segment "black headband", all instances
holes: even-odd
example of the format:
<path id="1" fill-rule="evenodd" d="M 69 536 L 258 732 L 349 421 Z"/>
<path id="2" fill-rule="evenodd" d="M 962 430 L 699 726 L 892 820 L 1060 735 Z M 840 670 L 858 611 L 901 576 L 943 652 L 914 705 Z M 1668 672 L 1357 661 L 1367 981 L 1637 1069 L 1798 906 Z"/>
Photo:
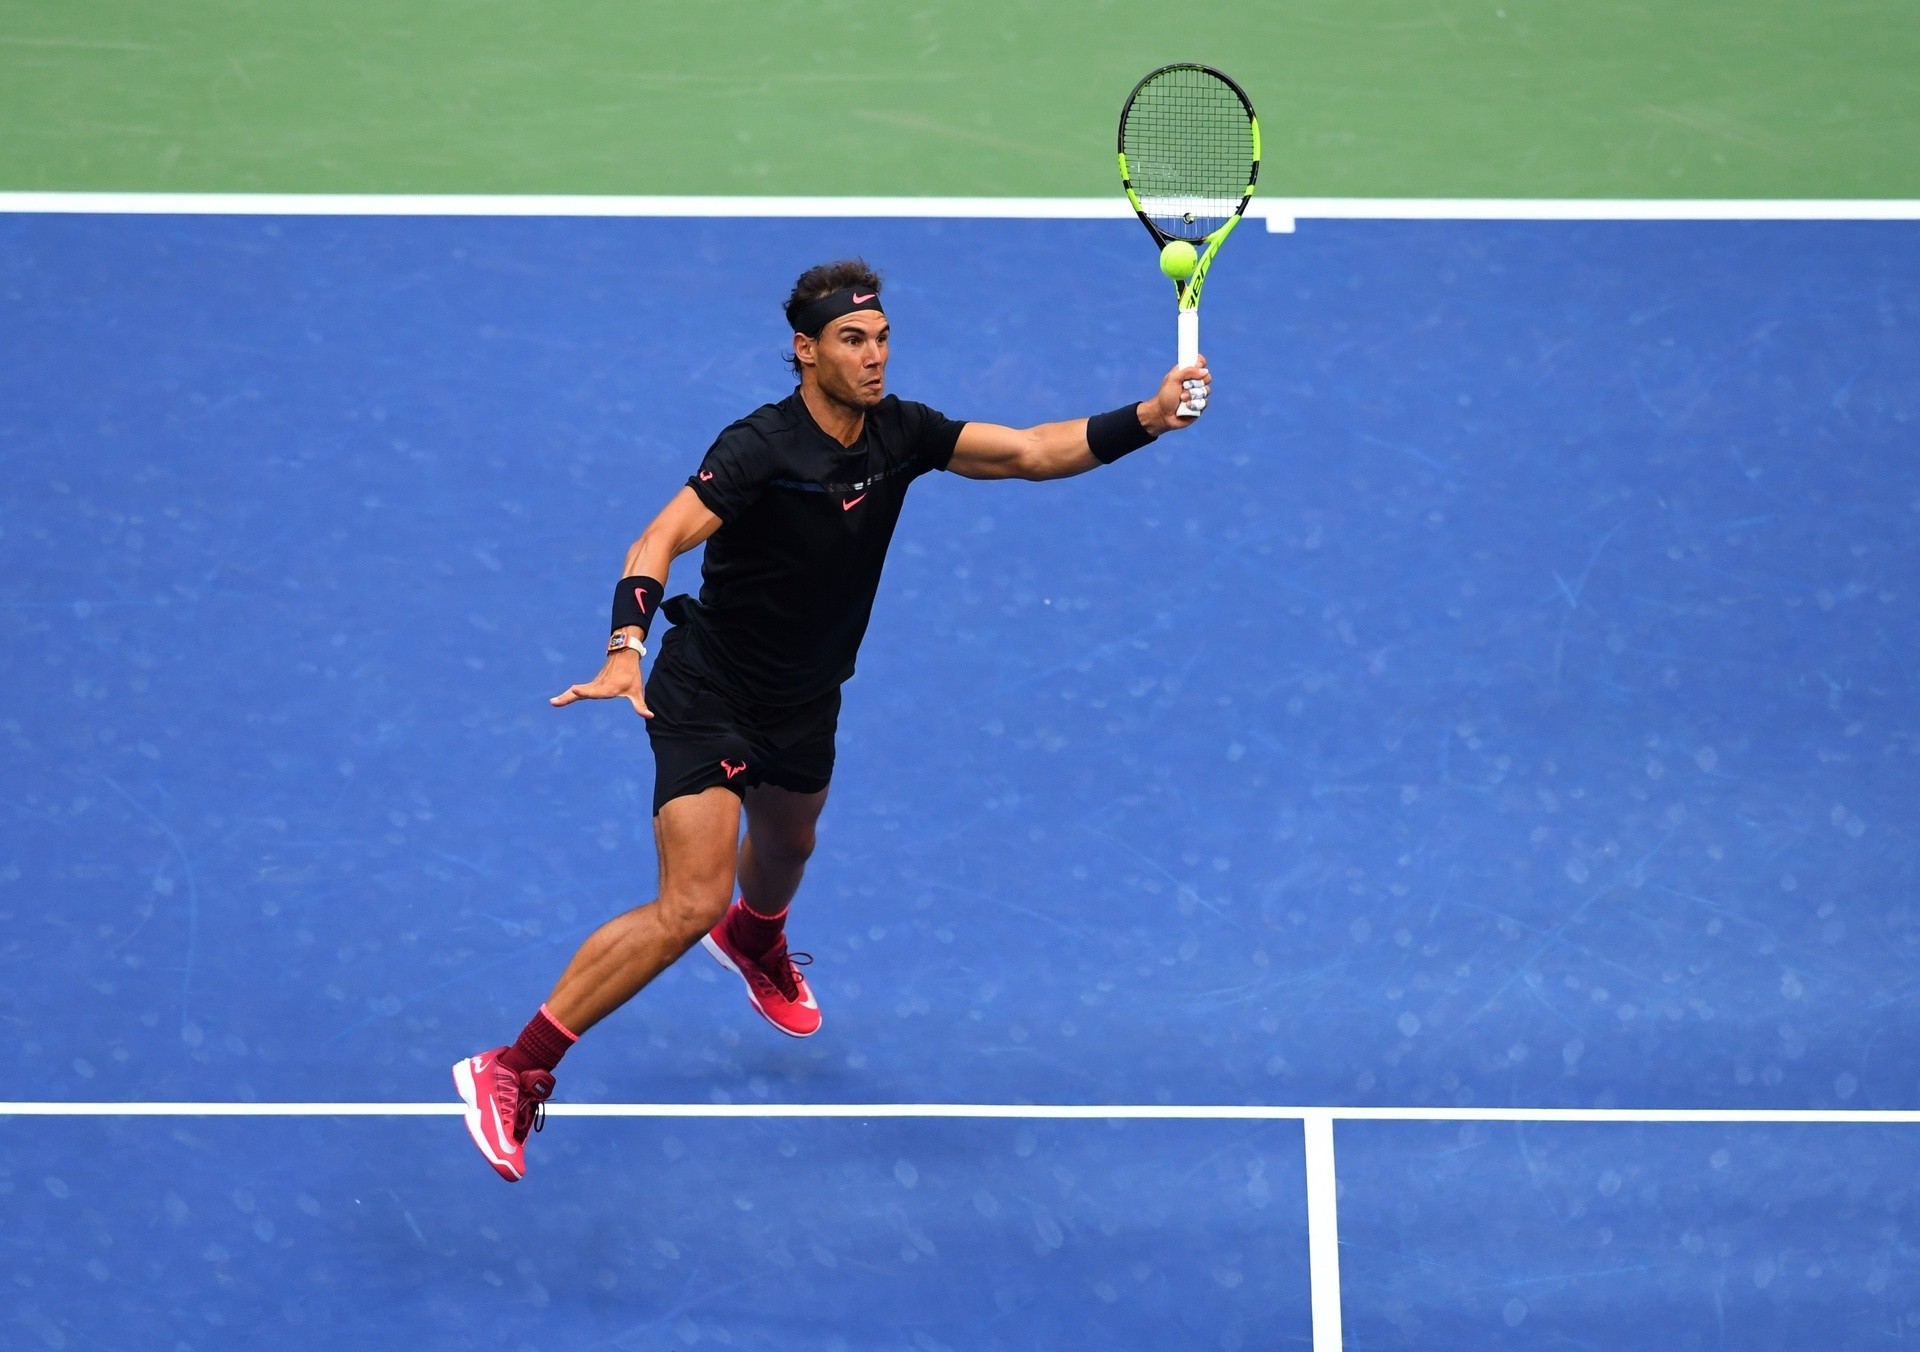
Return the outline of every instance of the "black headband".
<path id="1" fill-rule="evenodd" d="M 878 297 L 878 288 L 847 287 L 836 290 L 825 296 L 791 306 L 786 313 L 793 332 L 816 338 L 830 322 L 851 313 L 865 310 L 883 313 Z"/>

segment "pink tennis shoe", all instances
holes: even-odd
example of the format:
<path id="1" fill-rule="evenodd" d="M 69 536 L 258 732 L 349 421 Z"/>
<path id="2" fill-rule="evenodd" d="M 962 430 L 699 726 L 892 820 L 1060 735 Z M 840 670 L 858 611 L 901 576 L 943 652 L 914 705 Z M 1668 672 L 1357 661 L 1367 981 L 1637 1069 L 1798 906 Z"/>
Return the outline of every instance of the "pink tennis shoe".
<path id="1" fill-rule="evenodd" d="M 821 1015 L 816 1001 L 799 967 L 812 961 L 809 954 L 789 952 L 784 936 L 766 954 L 751 958 L 737 948 L 729 932 L 729 919 L 743 904 L 735 900 L 726 917 L 703 938 L 702 945 L 724 967 L 743 977 L 751 1005 L 779 1031 L 795 1037 L 806 1037 L 820 1029 Z"/>
<path id="2" fill-rule="evenodd" d="M 524 1146 L 529 1133 L 542 1129 L 545 1103 L 553 1091 L 556 1079 L 550 1072 L 535 1070 L 516 1073 L 498 1060 L 507 1047 L 500 1047 L 454 1064 L 452 1076 L 465 1106 L 465 1124 L 477 1147 L 503 1179 L 513 1183 L 526 1176 Z"/>

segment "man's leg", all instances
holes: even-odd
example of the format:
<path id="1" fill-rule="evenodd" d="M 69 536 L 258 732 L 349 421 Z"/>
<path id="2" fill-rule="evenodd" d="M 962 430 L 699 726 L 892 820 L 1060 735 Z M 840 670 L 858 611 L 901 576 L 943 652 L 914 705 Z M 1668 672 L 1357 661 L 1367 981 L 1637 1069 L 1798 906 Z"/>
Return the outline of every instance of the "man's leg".
<path id="1" fill-rule="evenodd" d="M 789 903 L 796 892 L 816 842 L 817 821 L 825 805 L 828 790 L 804 794 L 763 783 L 748 790 L 745 801 L 747 832 L 739 847 L 738 876 L 741 898 L 751 921 L 772 922 L 758 951 L 763 951 L 778 939 Z"/>
<path id="2" fill-rule="evenodd" d="M 820 1009 L 797 965 L 810 960 L 804 955 L 789 955 L 784 933 L 788 904 L 797 889 L 815 842 L 815 827 L 827 795 L 825 788 L 808 794 L 763 783 L 746 791 L 747 833 L 739 848 L 738 873 L 742 899 L 704 941 L 711 955 L 745 980 L 751 1004 L 777 1028 L 792 1036 L 808 1036 L 820 1028 Z"/>
<path id="3" fill-rule="evenodd" d="M 565 969 L 545 1006 L 576 1037 L 622 1005 L 700 940 L 724 916 L 732 897 L 741 808 L 739 797 L 725 788 L 712 789 L 668 801 L 654 820 L 660 867 L 658 899 L 608 921 L 586 939 Z"/>
<path id="4" fill-rule="evenodd" d="M 725 915 L 731 898 L 741 809 L 739 800 L 729 789 L 713 788 L 667 801 L 654 819 L 660 866 L 660 888 L 656 900 L 605 923 L 581 945 L 549 997 L 513 1044 L 457 1062 L 452 1074 L 465 1106 L 465 1123 L 478 1148 L 503 1178 L 514 1182 L 525 1176 L 524 1144 L 554 1086 L 553 1070 L 579 1035 L 629 999 L 694 944 Z"/>

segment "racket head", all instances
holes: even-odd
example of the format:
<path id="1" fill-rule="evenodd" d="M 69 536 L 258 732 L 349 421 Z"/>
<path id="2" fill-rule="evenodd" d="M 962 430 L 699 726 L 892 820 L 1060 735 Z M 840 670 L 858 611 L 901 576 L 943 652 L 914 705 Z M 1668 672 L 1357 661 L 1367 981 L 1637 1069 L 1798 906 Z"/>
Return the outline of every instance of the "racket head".
<path id="1" fill-rule="evenodd" d="M 1257 116 L 1245 91 L 1225 73 L 1199 63 L 1175 63 L 1153 70 L 1136 84 L 1123 106 L 1118 130 L 1118 154 L 1123 184 L 1132 205 L 1159 246 L 1175 240 L 1215 246 L 1237 222 L 1256 189 L 1260 160 L 1260 136 Z"/>

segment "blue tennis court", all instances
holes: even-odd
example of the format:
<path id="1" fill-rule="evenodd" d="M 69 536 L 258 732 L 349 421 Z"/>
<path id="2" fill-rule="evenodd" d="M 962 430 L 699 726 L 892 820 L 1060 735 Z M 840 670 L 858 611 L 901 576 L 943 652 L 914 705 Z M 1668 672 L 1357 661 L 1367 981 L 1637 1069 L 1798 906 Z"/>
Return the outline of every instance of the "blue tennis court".
<path id="1" fill-rule="evenodd" d="M 1071 483 L 989 485 L 932 475 L 912 492 L 845 714 L 833 801 L 791 925 L 826 1014 L 819 1037 L 780 1039 L 698 952 L 583 1041 L 562 1067 L 557 1103 L 708 1105 L 732 1117 L 554 1117 L 531 1144 L 528 1182 L 502 1187 L 449 1116 L 10 1116 L 0 1120 L 8 1346 L 206 1351 L 352 1341 L 389 1348 L 1279 1348 L 1311 1345 L 1302 1124 L 1178 1118 L 1178 1108 L 1920 1109 L 1920 636 L 1920 274 L 1915 223 L 1308 222 L 1286 237 L 1243 229 L 1212 275 L 1203 336 L 1217 391 L 1201 427 Z M 787 390 L 779 302 L 800 267 L 859 251 L 887 274 L 895 389 L 956 416 L 1021 424 L 1101 410 L 1149 390 L 1172 360 L 1172 298 L 1131 222 L 0 216 L 0 903 L 14 1103 L 452 1104 L 449 1063 L 511 1035 L 594 924 L 652 895 L 651 757 L 625 707 L 547 708 L 545 698 L 598 669 L 606 586 L 624 549 L 728 420 Z M 1870 1348 L 1920 1338 L 1915 1125 L 1351 1121 L 1338 1124 L 1340 1284 L 1346 1348 Z M 963 1104 L 1165 1107 L 1165 1121 L 756 1117 L 757 1106 Z"/>

